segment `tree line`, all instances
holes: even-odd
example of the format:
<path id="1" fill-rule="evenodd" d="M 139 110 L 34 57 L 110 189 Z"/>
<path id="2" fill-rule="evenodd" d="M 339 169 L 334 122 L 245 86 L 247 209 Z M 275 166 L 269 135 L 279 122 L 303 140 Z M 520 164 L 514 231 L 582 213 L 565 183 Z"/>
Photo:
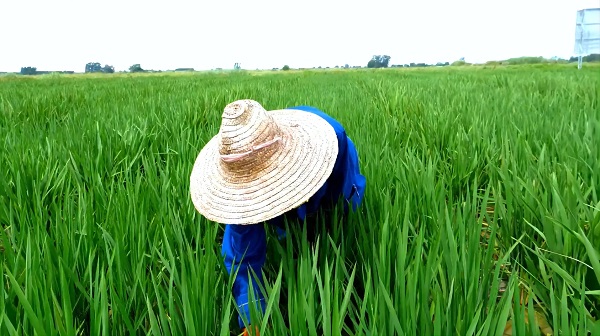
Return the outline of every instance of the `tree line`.
<path id="1" fill-rule="evenodd" d="M 114 66 L 106 64 L 103 66 L 98 62 L 90 62 L 85 65 L 85 73 L 114 73 L 115 71 Z M 25 75 L 36 75 L 52 73 L 74 73 L 74 71 L 38 71 L 36 67 L 26 66 L 28 67 L 21 67 L 20 74 Z M 139 64 L 135 64 L 129 67 L 129 72 L 145 72 Z"/>
<path id="2" fill-rule="evenodd" d="M 426 67 L 433 66 L 470 65 L 462 58 L 452 63 L 446 62 L 439 62 L 435 64 L 418 63 L 414 63 L 399 65 L 390 65 L 391 56 L 387 55 L 373 55 L 366 65 L 367 68 Z M 509 65 L 524 64 L 547 63 L 571 63 L 578 62 L 578 57 L 571 57 L 567 60 L 558 58 L 546 59 L 542 57 L 521 57 L 500 61 L 488 61 L 485 65 L 492 65 L 505 64 Z M 103 66 L 98 62 L 90 62 L 85 65 L 85 73 L 115 73 L 114 67 L 106 64 Z M 36 67 L 29 67 L 22 67 L 20 73 L 23 75 L 35 75 L 53 73 L 74 73 L 74 71 L 38 71 Z M 582 57 L 582 62 L 600 62 L 600 54 L 593 54 Z M 143 69 L 140 64 L 134 64 L 127 69 L 132 73 L 143 72 L 150 72 Z M 178 68 L 173 71 L 194 71 L 194 68 Z M 337 66 L 334 68 L 361 68 L 361 66 L 355 66 L 351 67 L 347 64 L 343 66 Z M 235 63 L 234 70 L 241 70 L 241 63 Z M 290 66 L 286 65 L 281 70 L 290 70 Z M 275 68 L 272 70 L 279 70 Z"/>

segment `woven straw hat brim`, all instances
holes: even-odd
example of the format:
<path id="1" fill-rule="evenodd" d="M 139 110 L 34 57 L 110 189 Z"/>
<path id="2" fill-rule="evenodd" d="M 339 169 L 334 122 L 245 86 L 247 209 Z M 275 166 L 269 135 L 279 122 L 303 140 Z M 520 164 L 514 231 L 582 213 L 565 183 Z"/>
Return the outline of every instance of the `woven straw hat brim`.
<path id="1" fill-rule="evenodd" d="M 223 167 L 219 155 L 219 135 L 215 136 L 206 144 L 197 157 L 190 178 L 190 190 L 193 203 L 196 209 L 208 219 L 219 223 L 247 225 L 260 223 L 280 215 L 304 203 L 323 186 L 333 169 L 338 153 L 337 137 L 333 128 L 328 122 L 316 115 L 310 113 L 288 109 L 267 112 L 277 123 L 282 133 L 282 140 L 277 151 L 259 171 L 249 164 L 246 172 L 234 178 Z"/>

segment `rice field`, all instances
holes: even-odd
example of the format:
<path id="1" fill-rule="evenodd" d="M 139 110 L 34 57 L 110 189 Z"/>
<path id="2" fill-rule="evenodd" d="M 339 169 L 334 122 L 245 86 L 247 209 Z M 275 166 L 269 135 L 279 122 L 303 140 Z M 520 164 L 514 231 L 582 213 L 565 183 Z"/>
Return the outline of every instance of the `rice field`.
<path id="1" fill-rule="evenodd" d="M 130 75 L 11 77 L 0 78 L 0 250 L 2 277 L 0 335 L 239 335 L 229 276 L 219 255 L 223 226 L 208 221 L 196 213 L 189 197 L 189 174 L 198 151 L 218 130 L 224 105 L 240 98 L 256 99 L 268 110 L 297 105 L 314 105 L 339 120 L 357 146 L 367 187 L 361 212 L 318 224 L 319 242 L 308 244 L 301 227 L 290 227 L 287 239 L 279 241 L 270 230 L 264 290 L 269 301 L 265 314 L 255 313 L 262 335 L 600 335 L 600 67 L 585 66 L 581 71 L 574 66 L 362 70 Z"/>

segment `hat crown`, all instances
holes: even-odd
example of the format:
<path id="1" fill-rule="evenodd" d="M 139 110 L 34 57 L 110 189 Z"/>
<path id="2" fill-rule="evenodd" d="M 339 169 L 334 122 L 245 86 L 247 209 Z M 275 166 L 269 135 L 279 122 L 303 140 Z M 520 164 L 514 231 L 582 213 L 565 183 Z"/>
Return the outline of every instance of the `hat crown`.
<path id="1" fill-rule="evenodd" d="M 249 161 L 256 163 L 258 159 L 265 160 L 278 148 L 277 143 L 264 148 L 259 148 L 265 144 L 269 144 L 282 135 L 279 127 L 273 119 L 259 103 L 253 100 L 238 100 L 227 105 L 224 109 L 220 131 L 221 141 L 219 147 L 219 153 L 223 156 L 247 153 L 248 155 L 235 160 L 236 165 L 249 163 Z M 260 158 L 256 156 L 260 153 Z"/>
<path id="2" fill-rule="evenodd" d="M 195 208 L 209 220 L 221 223 L 244 225 L 260 223 L 285 213 L 304 203 L 321 188 L 330 176 L 338 156 L 338 142 L 335 130 L 328 121 L 315 114 L 302 112 L 294 109 L 282 109 L 266 111 L 255 101 L 237 101 L 227 106 L 223 112 L 221 129 L 200 151 L 195 161 L 190 177 L 190 193 Z"/>

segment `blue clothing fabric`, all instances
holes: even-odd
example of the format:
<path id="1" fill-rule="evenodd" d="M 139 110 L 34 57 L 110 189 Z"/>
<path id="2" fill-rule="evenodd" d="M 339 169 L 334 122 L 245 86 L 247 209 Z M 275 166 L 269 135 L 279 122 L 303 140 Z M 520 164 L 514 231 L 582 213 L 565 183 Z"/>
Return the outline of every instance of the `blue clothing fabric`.
<path id="1" fill-rule="evenodd" d="M 302 222 L 308 214 L 316 213 L 322 205 L 328 202 L 336 203 L 340 197 L 344 197 L 344 212 L 350 209 L 354 211 L 361 205 L 366 185 L 366 179 L 360 172 L 357 150 L 341 124 L 333 118 L 316 108 L 308 106 L 298 106 L 289 108 L 316 114 L 328 122 L 334 129 L 337 135 L 339 150 L 333 170 L 331 174 L 323 186 L 305 203 L 285 214 L 267 221 L 267 225 L 276 225 L 280 234 L 285 234 L 282 230 L 283 218 L 294 214 Z M 266 233 L 264 225 L 238 225 L 226 224 L 223 240 L 222 251 L 226 268 L 230 275 L 234 272 L 236 276 L 232 291 L 237 305 L 241 313 L 238 317 L 239 327 L 244 327 L 242 315 L 249 321 L 250 282 L 252 282 L 256 308 L 264 311 L 266 307 L 265 299 L 260 290 L 259 285 L 251 274 L 250 269 L 257 275 L 258 282 L 262 284 L 262 268 L 266 259 Z"/>

